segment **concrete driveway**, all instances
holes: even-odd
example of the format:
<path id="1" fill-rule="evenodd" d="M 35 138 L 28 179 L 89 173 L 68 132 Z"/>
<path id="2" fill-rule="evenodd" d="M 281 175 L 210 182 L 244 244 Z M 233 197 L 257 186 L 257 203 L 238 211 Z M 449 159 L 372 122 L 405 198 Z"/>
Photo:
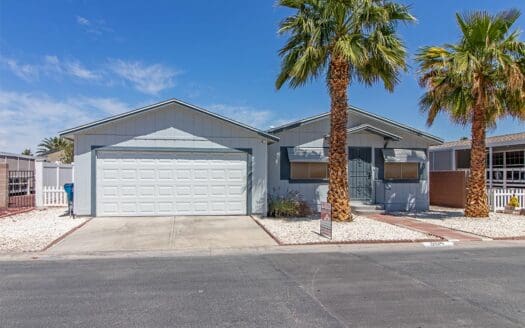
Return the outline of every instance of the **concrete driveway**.
<path id="1" fill-rule="evenodd" d="M 157 250 L 233 248 L 271 246 L 276 245 L 275 241 L 248 216 L 179 216 L 175 217 L 129 217 L 125 218 L 109 217 L 99 217 L 95 218 L 47 251 L 51 253 L 83 253 L 87 252 Z"/>

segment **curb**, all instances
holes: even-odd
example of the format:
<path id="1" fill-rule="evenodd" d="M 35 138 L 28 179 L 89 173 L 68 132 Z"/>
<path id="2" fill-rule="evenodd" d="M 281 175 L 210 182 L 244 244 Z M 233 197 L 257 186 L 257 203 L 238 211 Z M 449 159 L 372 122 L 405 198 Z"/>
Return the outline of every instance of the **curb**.
<path id="1" fill-rule="evenodd" d="M 92 220 L 92 217 L 81 224 L 73 228 L 54 240 L 40 251 L 43 252 L 47 250 L 61 241 L 74 232 L 79 229 Z"/>
<path id="2" fill-rule="evenodd" d="M 281 241 L 278 237 L 274 235 L 261 223 L 256 219 L 252 216 L 250 216 L 257 224 L 260 227 L 280 246 L 301 246 L 324 245 L 334 245 L 357 244 L 386 244 L 401 243 L 399 244 L 413 243 L 430 242 L 443 241 L 444 239 L 438 236 L 426 233 L 427 234 L 436 237 L 436 239 L 415 239 L 393 240 L 360 240 L 338 241 L 322 241 L 318 242 L 296 243 L 286 243 Z"/>

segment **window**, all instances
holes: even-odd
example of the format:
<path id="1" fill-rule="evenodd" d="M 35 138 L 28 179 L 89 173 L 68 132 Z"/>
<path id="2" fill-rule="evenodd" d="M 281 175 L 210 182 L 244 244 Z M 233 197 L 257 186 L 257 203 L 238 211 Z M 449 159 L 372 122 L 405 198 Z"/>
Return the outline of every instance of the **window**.
<path id="1" fill-rule="evenodd" d="M 384 163 L 384 178 L 387 180 L 417 180 L 419 177 L 419 163 Z"/>
<path id="2" fill-rule="evenodd" d="M 524 152 L 522 151 L 510 151 L 505 154 L 506 167 L 523 167 L 525 163 L 524 156 Z"/>
<path id="3" fill-rule="evenodd" d="M 470 167 L 470 160 L 471 156 L 470 151 L 469 149 L 465 150 L 456 150 L 456 168 L 459 169 L 469 169 Z"/>
<path id="4" fill-rule="evenodd" d="M 326 180 L 328 177 L 328 167 L 327 163 L 311 163 L 295 162 L 291 162 L 291 179 L 298 180 Z"/>
<path id="5" fill-rule="evenodd" d="M 502 167 L 504 166 L 503 159 L 503 153 L 499 152 L 501 153 L 493 153 L 493 167 Z"/>

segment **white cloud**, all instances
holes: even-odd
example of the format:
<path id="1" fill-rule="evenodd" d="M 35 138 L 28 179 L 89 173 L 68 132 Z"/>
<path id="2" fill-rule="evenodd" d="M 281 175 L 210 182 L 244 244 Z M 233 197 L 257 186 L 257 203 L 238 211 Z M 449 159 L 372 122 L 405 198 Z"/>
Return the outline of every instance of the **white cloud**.
<path id="1" fill-rule="evenodd" d="M 68 60 L 62 61 L 59 57 L 52 55 L 47 55 L 43 57 L 43 61 L 35 64 L 21 64 L 17 60 L 10 58 L 0 57 L 0 63 L 7 68 L 17 76 L 29 82 L 37 79 L 42 75 L 54 77 L 61 76 L 69 76 L 83 80 L 97 80 L 102 77 L 102 73 L 97 71 L 88 69 L 76 60 Z"/>
<path id="2" fill-rule="evenodd" d="M 19 63 L 16 59 L 0 57 L 0 63 L 9 70 L 17 76 L 27 81 L 31 81 L 37 79 L 39 75 L 39 68 L 37 65 L 23 64 Z"/>
<path id="3" fill-rule="evenodd" d="M 278 126 L 294 120 L 291 119 L 283 119 L 282 116 L 277 114 L 273 111 L 256 109 L 256 108 L 249 106 L 235 106 L 224 104 L 213 104 L 204 108 L 216 113 L 246 124 L 263 130 L 274 126 Z"/>
<path id="4" fill-rule="evenodd" d="M 67 62 L 64 66 L 68 74 L 81 79 L 92 80 L 98 79 L 101 77 L 99 74 L 84 67 L 78 62 Z"/>
<path id="5" fill-rule="evenodd" d="M 90 21 L 86 18 L 79 16 L 77 16 L 76 19 L 78 24 L 81 25 L 88 26 L 90 25 Z"/>
<path id="6" fill-rule="evenodd" d="M 112 71 L 122 78 L 129 82 L 138 90 L 144 93 L 153 95 L 157 94 L 161 91 L 174 86 L 175 84 L 174 79 L 180 72 L 161 64 L 157 64 L 147 65 L 139 61 L 126 61 L 118 59 L 116 60 L 111 60 L 109 66 Z"/>
<path id="7" fill-rule="evenodd" d="M 113 30 L 106 25 L 105 21 L 100 19 L 96 20 L 91 20 L 87 18 L 80 16 L 76 15 L 76 20 L 77 24 L 81 26 L 84 30 L 86 32 L 91 34 L 100 35 L 106 32 L 113 32 Z"/>
<path id="8" fill-rule="evenodd" d="M 0 148 L 5 151 L 18 152 L 29 147 L 35 152 L 37 144 L 44 138 L 57 135 L 59 131 L 82 124 L 111 115 L 129 110 L 130 106 L 116 99 L 110 98 L 96 98 L 82 96 L 63 100 L 56 99 L 45 94 L 4 91 L 0 91 L 0 120 L 2 124 L 0 131 Z"/>

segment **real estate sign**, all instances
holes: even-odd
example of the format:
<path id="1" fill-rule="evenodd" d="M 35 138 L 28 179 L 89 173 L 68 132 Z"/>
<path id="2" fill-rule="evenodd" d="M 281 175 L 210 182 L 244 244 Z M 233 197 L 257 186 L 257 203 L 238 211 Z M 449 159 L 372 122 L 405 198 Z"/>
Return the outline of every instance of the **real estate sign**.
<path id="1" fill-rule="evenodd" d="M 332 213 L 331 204 L 327 202 L 322 202 L 321 205 L 321 210 L 320 231 L 320 235 L 324 236 L 324 237 L 332 239 Z"/>

